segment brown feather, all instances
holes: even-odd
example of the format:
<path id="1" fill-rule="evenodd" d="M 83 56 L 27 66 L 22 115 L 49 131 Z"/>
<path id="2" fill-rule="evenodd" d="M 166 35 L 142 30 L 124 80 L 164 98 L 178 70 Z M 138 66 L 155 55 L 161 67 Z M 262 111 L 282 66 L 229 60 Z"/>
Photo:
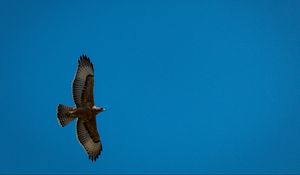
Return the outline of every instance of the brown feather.
<path id="1" fill-rule="evenodd" d="M 77 137 L 79 141 L 84 148 L 92 161 L 95 161 L 101 153 L 102 149 L 102 145 L 100 139 L 100 137 L 97 130 L 96 124 L 96 120 L 95 118 L 88 121 L 83 121 L 85 120 L 79 119 L 77 121 Z"/>
<path id="2" fill-rule="evenodd" d="M 85 85 L 82 92 L 81 98 L 81 102 L 82 106 L 92 107 L 91 108 L 94 106 L 94 97 L 93 93 L 94 85 L 94 79 L 93 75 L 88 75 L 85 82 Z"/>

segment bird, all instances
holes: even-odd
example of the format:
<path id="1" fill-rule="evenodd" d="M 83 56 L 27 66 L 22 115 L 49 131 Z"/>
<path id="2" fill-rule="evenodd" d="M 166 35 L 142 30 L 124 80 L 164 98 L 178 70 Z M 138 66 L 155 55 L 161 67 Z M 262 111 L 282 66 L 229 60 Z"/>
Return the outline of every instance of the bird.
<path id="1" fill-rule="evenodd" d="M 97 107 L 94 102 L 94 68 L 90 58 L 83 54 L 79 57 L 78 61 L 78 65 L 75 77 L 72 83 L 72 94 L 76 107 L 72 107 L 61 104 L 57 105 L 57 118 L 59 123 L 61 127 L 64 127 L 76 118 L 76 135 L 79 142 L 81 144 L 88 156 L 88 157 L 92 162 L 97 160 L 102 151 L 102 145 L 99 134 L 97 129 L 96 116 L 106 110 L 102 107 Z"/>

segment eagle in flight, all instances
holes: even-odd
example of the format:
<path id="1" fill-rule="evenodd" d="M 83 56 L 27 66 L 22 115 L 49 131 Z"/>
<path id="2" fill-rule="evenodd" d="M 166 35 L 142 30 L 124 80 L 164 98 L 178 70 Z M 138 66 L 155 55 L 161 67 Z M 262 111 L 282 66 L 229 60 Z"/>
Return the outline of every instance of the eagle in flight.
<path id="1" fill-rule="evenodd" d="M 95 106 L 94 99 L 93 88 L 94 90 L 94 70 L 93 65 L 89 58 L 85 55 L 81 55 L 78 61 L 78 66 L 77 71 L 75 77 L 73 81 L 72 88 L 73 97 L 76 107 L 71 107 L 59 104 L 57 108 L 57 117 L 60 125 L 63 127 L 75 119 L 77 119 L 76 124 L 76 134 L 79 141 L 92 161 L 96 161 L 102 150 L 102 146 L 99 134 L 97 130 L 96 119 L 96 115 L 104 111 L 104 108 Z"/>

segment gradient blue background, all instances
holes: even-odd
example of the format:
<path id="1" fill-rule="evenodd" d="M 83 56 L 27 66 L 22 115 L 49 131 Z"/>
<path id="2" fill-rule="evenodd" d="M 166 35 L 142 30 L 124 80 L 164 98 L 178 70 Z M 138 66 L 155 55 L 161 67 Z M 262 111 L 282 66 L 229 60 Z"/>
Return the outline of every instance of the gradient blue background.
<path id="1" fill-rule="evenodd" d="M 270 1 L 252 0 L 230 1 L 149 1 L 58 1 L 0 0 L 1 92 L 0 96 L 1 116 L 0 173 L 214 173 L 300 173 L 300 4 L 298 0 L 292 1 L 278 0 Z M 71 85 L 77 66 L 77 59 L 83 53 L 88 55 L 93 61 L 95 69 L 95 100 L 97 105 L 104 107 L 108 110 L 97 118 L 98 127 L 103 143 L 103 153 L 96 163 L 90 162 L 76 138 L 75 122 L 62 129 L 58 124 L 56 117 L 56 108 L 59 103 L 74 105 L 71 94 Z"/>

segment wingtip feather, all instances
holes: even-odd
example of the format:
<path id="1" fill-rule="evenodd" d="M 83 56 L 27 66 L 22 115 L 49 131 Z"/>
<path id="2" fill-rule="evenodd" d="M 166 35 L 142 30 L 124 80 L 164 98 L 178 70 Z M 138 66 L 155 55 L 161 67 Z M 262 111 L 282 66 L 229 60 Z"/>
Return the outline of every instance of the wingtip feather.
<path id="1" fill-rule="evenodd" d="M 83 54 L 82 54 L 78 60 L 78 64 L 84 66 L 91 66 L 92 70 L 94 70 L 93 65 L 90 59 L 87 55 Z"/>

